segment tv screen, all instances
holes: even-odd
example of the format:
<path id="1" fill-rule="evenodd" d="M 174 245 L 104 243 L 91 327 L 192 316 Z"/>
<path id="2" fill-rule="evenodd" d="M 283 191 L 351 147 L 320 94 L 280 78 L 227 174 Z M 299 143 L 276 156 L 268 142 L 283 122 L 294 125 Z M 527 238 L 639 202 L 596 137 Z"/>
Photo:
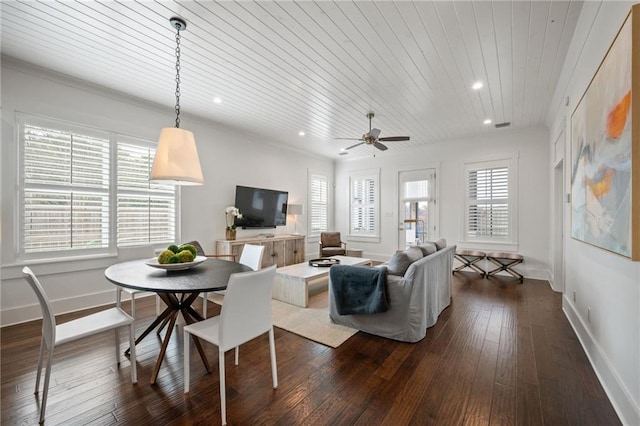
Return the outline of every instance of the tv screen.
<path id="1" fill-rule="evenodd" d="M 244 228 L 270 228 L 278 226 L 286 225 L 286 212 L 288 200 L 288 192 L 282 191 L 242 186 L 236 186 L 235 205 L 239 210 L 243 218 L 235 218 L 235 222 L 236 226 Z"/>

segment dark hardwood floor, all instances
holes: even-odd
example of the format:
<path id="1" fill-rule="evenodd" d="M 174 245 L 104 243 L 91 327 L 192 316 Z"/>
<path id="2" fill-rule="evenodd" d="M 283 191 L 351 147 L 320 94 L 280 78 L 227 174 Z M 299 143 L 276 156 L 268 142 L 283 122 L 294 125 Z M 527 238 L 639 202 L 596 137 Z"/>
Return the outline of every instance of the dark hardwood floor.
<path id="1" fill-rule="evenodd" d="M 240 366 L 233 366 L 233 350 L 227 354 L 227 413 L 229 425 L 296 425 L 300 424 L 353 425 L 456 424 L 479 425 L 610 425 L 621 424 L 561 309 L 561 295 L 553 292 L 547 282 L 525 279 L 524 285 L 508 277 L 477 278 L 477 274 L 457 273 L 454 277 L 452 305 L 440 315 L 437 325 L 429 329 L 426 338 L 415 344 L 400 343 L 359 332 L 335 350 L 277 328 L 275 333 L 280 388 L 272 390 L 267 336 L 262 337 L 240 347 Z M 214 372 L 207 375 L 197 352 L 193 350 L 191 395 L 183 395 L 182 335 L 174 333 L 155 387 L 148 383 L 160 345 L 159 337 L 153 333 L 138 346 L 138 385 L 130 385 L 130 363 L 124 359 L 119 370 L 113 360 L 113 333 L 107 334 L 56 349 L 45 424 L 86 425 L 130 424 L 141 425 L 220 424 L 220 409 L 216 352 L 214 346 L 204 345 Z M 40 336 L 40 321 L 3 328 L 1 338 L 1 425 L 37 424 L 38 398 L 33 394 Z M 139 333 L 152 320 L 155 298 L 144 298 L 137 303 Z M 209 304 L 210 315 L 219 312 L 218 305 Z M 59 320 L 67 320 L 74 315 L 63 315 Z M 122 332 L 123 350 L 127 338 Z"/>

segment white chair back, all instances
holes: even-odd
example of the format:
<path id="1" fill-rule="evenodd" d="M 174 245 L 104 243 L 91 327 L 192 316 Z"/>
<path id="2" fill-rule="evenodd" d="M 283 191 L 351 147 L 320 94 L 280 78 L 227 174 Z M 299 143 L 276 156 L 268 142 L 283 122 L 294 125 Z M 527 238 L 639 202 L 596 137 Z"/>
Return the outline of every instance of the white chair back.
<path id="1" fill-rule="evenodd" d="M 264 253 L 264 246 L 258 245 L 244 244 L 242 252 L 239 261 L 242 264 L 250 267 L 255 271 L 261 269 L 263 253 Z"/>
<path id="2" fill-rule="evenodd" d="M 219 337 L 221 350 L 226 351 L 235 347 L 271 330 L 272 326 L 271 309 L 272 288 L 275 275 L 276 265 L 257 271 L 232 274 L 228 283 L 224 300 L 221 310 Z"/>
<path id="3" fill-rule="evenodd" d="M 43 338 L 47 348 L 53 348 L 55 341 L 55 331 L 56 325 L 54 313 L 44 289 L 35 275 L 29 267 L 24 267 L 22 272 L 25 279 L 30 285 L 34 292 L 35 292 L 41 307 L 43 319 L 42 330 Z"/>

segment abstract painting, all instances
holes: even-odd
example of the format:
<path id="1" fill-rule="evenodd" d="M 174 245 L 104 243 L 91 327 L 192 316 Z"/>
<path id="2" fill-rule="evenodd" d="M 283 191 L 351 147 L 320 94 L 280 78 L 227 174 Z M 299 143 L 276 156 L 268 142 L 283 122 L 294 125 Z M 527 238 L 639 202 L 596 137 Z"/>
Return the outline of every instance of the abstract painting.
<path id="1" fill-rule="evenodd" d="M 640 82 L 632 58 L 640 52 L 632 52 L 632 34 L 637 34 L 638 23 L 633 22 L 634 7 L 628 16 L 571 117 L 571 237 L 635 260 L 640 260 L 640 208 L 639 181 L 640 151 L 638 120 L 634 118 L 640 111 L 634 111 L 632 92 Z"/>

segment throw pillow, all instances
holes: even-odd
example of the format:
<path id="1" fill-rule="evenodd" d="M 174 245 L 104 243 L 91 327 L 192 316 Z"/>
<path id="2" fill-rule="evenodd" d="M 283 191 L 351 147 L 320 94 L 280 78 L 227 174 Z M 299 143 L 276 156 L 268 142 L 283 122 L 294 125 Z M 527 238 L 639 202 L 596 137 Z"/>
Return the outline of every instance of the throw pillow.
<path id="1" fill-rule="evenodd" d="M 423 256 L 427 256 L 437 251 L 437 249 L 434 243 L 422 243 L 422 244 L 418 246 L 423 253 Z"/>
<path id="2" fill-rule="evenodd" d="M 442 238 L 436 241 L 435 240 L 435 245 L 438 251 L 439 250 L 446 248 L 447 244 L 446 239 Z"/>
<path id="3" fill-rule="evenodd" d="M 403 276 L 406 271 L 412 262 L 408 254 L 404 252 L 396 252 L 389 261 L 387 267 L 387 272 L 392 275 L 396 275 Z"/>
<path id="4" fill-rule="evenodd" d="M 413 246 L 406 249 L 405 252 L 409 257 L 412 263 L 424 257 L 424 255 L 421 249 L 417 247 Z"/>

